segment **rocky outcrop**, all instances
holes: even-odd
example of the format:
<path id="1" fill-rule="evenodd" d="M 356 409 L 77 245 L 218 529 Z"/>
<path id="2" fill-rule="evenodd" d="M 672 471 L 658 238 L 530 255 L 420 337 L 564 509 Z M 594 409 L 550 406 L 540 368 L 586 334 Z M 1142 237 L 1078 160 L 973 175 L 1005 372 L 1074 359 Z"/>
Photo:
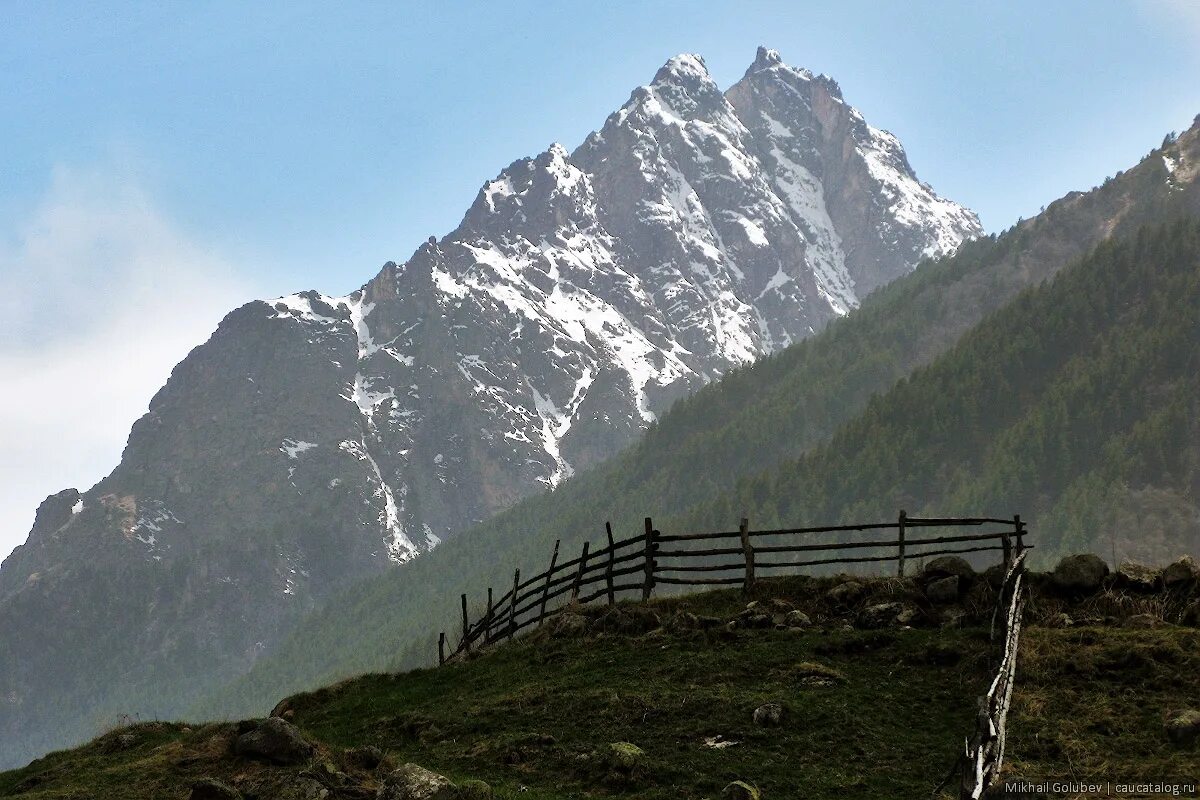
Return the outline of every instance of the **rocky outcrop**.
<path id="1" fill-rule="evenodd" d="M 1098 591 L 1109 572 L 1109 567 L 1101 558 L 1092 554 L 1078 554 L 1064 557 L 1055 568 L 1052 574 L 1054 585 L 1062 591 L 1082 593 Z"/>

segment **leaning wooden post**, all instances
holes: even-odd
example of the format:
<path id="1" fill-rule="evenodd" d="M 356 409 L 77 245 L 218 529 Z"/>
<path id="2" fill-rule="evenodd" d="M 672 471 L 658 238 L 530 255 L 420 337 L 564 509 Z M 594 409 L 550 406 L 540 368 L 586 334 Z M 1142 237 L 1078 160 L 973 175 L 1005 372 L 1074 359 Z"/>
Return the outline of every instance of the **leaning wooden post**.
<path id="1" fill-rule="evenodd" d="M 539 627 L 543 624 L 545 617 L 549 590 L 559 551 L 560 544 L 560 540 L 556 540 L 553 550 L 550 566 L 547 572 L 540 607 L 538 622 Z"/>
<path id="2" fill-rule="evenodd" d="M 642 601 L 649 599 L 654 586 L 654 556 L 655 533 L 651 517 L 646 517 L 644 521 L 645 530 L 644 555 L 644 581 L 642 589 Z"/>
<path id="3" fill-rule="evenodd" d="M 899 513 L 898 524 L 898 560 L 897 573 L 898 577 L 904 577 L 906 548 L 905 541 L 907 516 L 906 511 L 902 509 Z"/>
<path id="4" fill-rule="evenodd" d="M 1023 543 L 1024 525 L 1019 514 L 1014 515 L 1014 524 L 1016 537 L 1017 555 L 1024 551 L 1025 547 Z"/>
<path id="5" fill-rule="evenodd" d="M 484 618 L 483 639 L 485 645 L 490 642 L 492 624 L 493 624 L 494 607 L 493 600 L 493 588 L 489 586 L 487 590 L 487 605 Z"/>
<path id="6" fill-rule="evenodd" d="M 516 625 L 516 616 L 518 592 L 518 588 L 520 581 L 520 570 L 519 568 L 514 571 L 514 580 L 512 594 L 510 600 L 510 607 L 508 636 L 510 639 L 515 635 Z"/>
<path id="7" fill-rule="evenodd" d="M 1002 550 L 1003 558 L 1003 563 L 1006 574 L 1012 563 L 1012 550 L 1011 535 L 1009 531 L 1004 531 L 1001 535 Z"/>
<path id="8" fill-rule="evenodd" d="M 445 643 L 446 635 L 444 631 L 440 633 L 438 644 L 439 666 L 445 665 Z"/>
<path id="9" fill-rule="evenodd" d="M 743 591 L 745 595 L 750 595 L 754 589 L 755 579 L 755 571 L 754 552 L 750 540 L 748 526 L 748 518 L 742 518 L 740 522 L 739 533 L 743 551 L 745 564 L 745 571 Z"/>
<path id="10" fill-rule="evenodd" d="M 571 596 L 571 603 L 577 601 L 580 591 L 584 574 L 586 572 L 590 543 L 585 541 L 582 547 L 581 555 L 572 587 Z"/>
<path id="11" fill-rule="evenodd" d="M 463 639 L 462 648 L 469 652 L 471 644 L 469 636 L 468 610 L 467 607 L 467 596 L 464 592 L 461 596 L 462 634 Z"/>
<path id="12" fill-rule="evenodd" d="M 606 568 L 606 582 L 608 605 L 615 605 L 614 581 L 613 577 L 615 554 L 614 540 L 611 526 L 611 522 L 606 521 L 605 525 L 607 538 L 608 554 L 608 560 Z"/>

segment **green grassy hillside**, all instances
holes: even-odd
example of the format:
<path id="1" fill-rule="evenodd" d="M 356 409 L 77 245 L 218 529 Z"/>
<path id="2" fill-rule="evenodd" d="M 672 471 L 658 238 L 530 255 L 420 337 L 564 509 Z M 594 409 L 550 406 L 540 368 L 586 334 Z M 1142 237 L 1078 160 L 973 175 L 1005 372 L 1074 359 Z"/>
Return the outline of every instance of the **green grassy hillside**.
<path id="1" fill-rule="evenodd" d="M 315 754 L 292 766 L 275 766 L 230 752 L 240 729 L 236 724 L 193 725 L 145 723 L 112 732 L 85 747 L 48 756 L 21 770 L 0 774 L 0 796 L 31 800 L 109 798 L 185 800 L 194 781 L 211 777 L 239 790 L 244 798 L 367 798 L 398 764 L 412 761 L 461 783 L 484 779 L 500 798 L 634 797 L 649 800 L 717 798 L 730 782 L 741 780 L 772 798 L 926 798 L 952 769 L 995 665 L 987 629 L 994 592 L 979 580 L 960 606 L 937 608 L 923 599 L 917 580 L 876 579 L 847 607 L 826 594 L 840 578 L 764 580 L 755 595 L 759 609 L 776 615 L 794 607 L 811 617 L 811 628 L 727 624 L 745 614 L 745 598 L 733 591 L 571 611 L 524 637 L 444 668 L 364 677 L 287 699 L 276 709 L 319 746 Z M 1194 597 L 1132 597 L 1112 588 L 1076 604 L 1040 593 L 1036 582 L 1018 674 L 1009 751 L 1010 774 L 1062 778 L 1195 774 L 1199 751 L 1172 745 L 1164 733 L 1161 715 L 1200 696 L 1200 631 L 1174 625 L 1131 630 L 1120 622 L 1134 612 L 1157 609 L 1173 620 Z M 912 607 L 916 628 L 872 627 L 870 608 L 885 601 Z M 754 710 L 773 701 L 785 709 L 778 726 L 756 724 Z M 374 746 L 385 756 L 382 765 L 364 764 L 357 753 Z M 1081 621 L 1075 628 L 1048 628 L 1065 609 Z"/>

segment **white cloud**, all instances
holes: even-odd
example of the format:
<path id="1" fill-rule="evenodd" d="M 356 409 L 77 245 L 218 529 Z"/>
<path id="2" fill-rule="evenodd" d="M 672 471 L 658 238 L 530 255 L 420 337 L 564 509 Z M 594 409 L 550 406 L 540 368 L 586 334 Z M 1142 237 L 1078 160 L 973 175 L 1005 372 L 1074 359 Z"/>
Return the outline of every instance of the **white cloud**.
<path id="1" fill-rule="evenodd" d="M 210 335 L 223 315 L 253 296 L 249 286 L 236 276 L 229 263 L 178 228 L 152 202 L 135 174 L 113 169 L 82 171 L 60 168 L 54 172 L 48 192 L 26 222 L 0 232 L 0 432 L 0 559 L 26 539 L 37 506 L 46 495 L 68 487 L 87 489 L 116 466 L 130 428 L 178 361 Z"/>

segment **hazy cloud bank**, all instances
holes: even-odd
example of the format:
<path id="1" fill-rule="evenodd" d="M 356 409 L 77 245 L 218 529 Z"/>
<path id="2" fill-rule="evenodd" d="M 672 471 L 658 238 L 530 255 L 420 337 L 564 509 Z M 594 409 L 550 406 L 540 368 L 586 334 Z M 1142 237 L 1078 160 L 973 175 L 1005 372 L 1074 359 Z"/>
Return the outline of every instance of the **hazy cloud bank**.
<path id="1" fill-rule="evenodd" d="M 56 168 L 43 198 L 23 221 L 0 226 L 0 315 L 5 333 L 0 338 L 0 559 L 26 539 L 37 504 L 48 494 L 70 486 L 87 489 L 116 466 L 131 424 L 144 412 L 153 393 L 164 383 L 174 365 L 210 335 L 223 315 L 255 294 L 244 278 L 238 277 L 228 262 L 168 219 L 143 189 L 136 175 L 113 169 L 76 170 Z"/>

